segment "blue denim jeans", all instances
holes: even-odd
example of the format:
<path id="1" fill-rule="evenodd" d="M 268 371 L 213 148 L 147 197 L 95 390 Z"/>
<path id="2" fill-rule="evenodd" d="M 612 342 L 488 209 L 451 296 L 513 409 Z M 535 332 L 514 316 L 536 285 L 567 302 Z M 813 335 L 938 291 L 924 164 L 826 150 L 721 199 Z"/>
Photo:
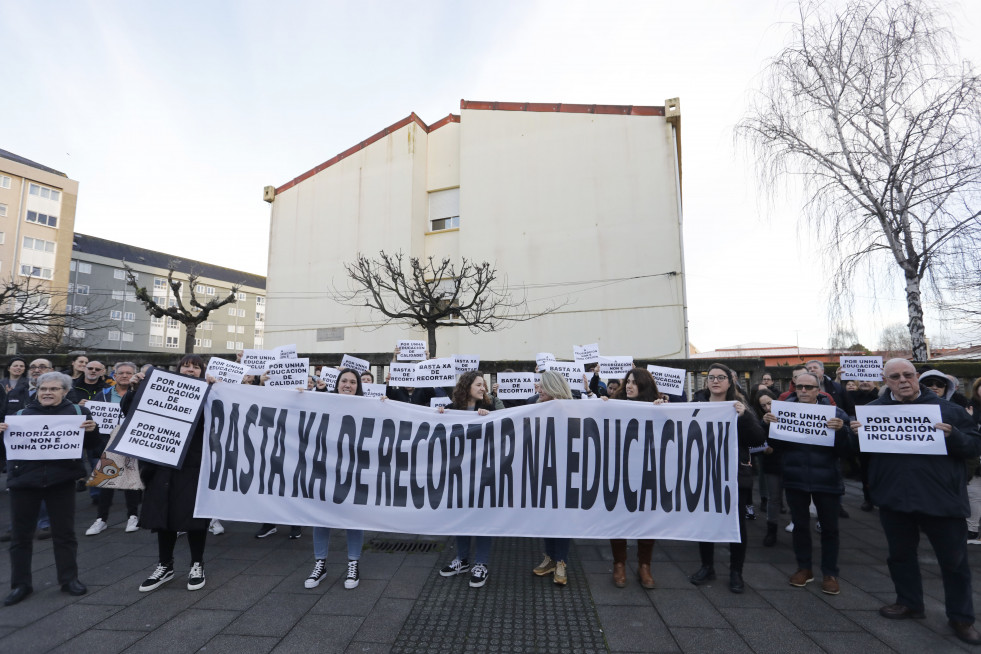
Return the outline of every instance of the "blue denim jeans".
<path id="1" fill-rule="evenodd" d="M 553 560 L 556 561 L 568 562 L 568 555 L 570 547 L 570 539 L 566 538 L 544 538 L 545 553 Z"/>
<path id="2" fill-rule="evenodd" d="M 488 564 L 489 558 L 492 543 L 492 537 L 488 536 L 476 536 L 476 554 L 471 562 L 475 564 Z M 456 556 L 462 560 L 469 560 L 471 548 L 471 536 L 456 536 L 456 542 L 457 552 Z"/>
<path id="3" fill-rule="evenodd" d="M 328 555 L 329 544 L 329 540 L 331 529 L 323 527 L 313 527 L 313 542 L 315 559 L 326 559 Z M 360 560 L 364 539 L 364 532 L 361 530 L 346 530 L 347 552 L 348 560 Z"/>

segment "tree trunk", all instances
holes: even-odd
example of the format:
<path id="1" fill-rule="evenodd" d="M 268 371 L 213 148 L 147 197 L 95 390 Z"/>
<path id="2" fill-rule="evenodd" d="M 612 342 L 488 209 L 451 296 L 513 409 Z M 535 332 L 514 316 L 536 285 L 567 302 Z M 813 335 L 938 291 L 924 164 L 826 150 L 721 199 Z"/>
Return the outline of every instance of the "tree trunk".
<path id="1" fill-rule="evenodd" d="M 927 349 L 920 288 L 921 278 L 914 273 L 906 273 L 906 295 L 909 319 L 907 324 L 910 334 L 912 348 L 913 360 L 917 362 L 926 362 L 928 353 Z"/>
<path id="2" fill-rule="evenodd" d="M 427 328 L 428 336 L 428 340 L 429 358 L 436 358 L 436 325 L 428 325 Z"/>
<path id="3" fill-rule="evenodd" d="M 185 323 L 186 329 L 185 354 L 189 354 L 194 353 L 197 326 L 197 323 Z"/>

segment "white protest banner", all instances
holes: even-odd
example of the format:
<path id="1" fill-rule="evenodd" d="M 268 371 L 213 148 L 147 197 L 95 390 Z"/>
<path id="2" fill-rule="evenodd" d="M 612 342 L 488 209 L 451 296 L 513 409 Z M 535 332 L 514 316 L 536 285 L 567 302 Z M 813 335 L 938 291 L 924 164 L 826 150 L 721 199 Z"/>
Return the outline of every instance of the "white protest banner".
<path id="1" fill-rule="evenodd" d="M 82 458 L 84 433 L 81 425 L 87 418 L 83 415 L 9 415 L 4 419 L 8 426 L 3 438 L 8 460 L 44 460 L 77 459 Z"/>
<path id="2" fill-rule="evenodd" d="M 452 403 L 452 398 L 443 396 L 442 397 L 439 396 L 430 398 L 430 408 L 437 408 L 441 406 L 447 406 Z"/>
<path id="3" fill-rule="evenodd" d="M 322 366 L 319 376 L 321 380 L 325 382 L 327 391 L 332 392 L 335 388 L 340 372 L 338 369 L 326 366 Z"/>
<path id="4" fill-rule="evenodd" d="M 574 346 L 574 361 L 581 364 L 597 363 L 599 359 L 599 348 L 598 344 L 588 344 L 590 345 Z"/>
<path id="5" fill-rule="evenodd" d="M 243 353 L 241 362 L 247 367 L 247 374 L 254 375 L 262 375 L 267 369 L 269 363 L 279 359 L 279 358 L 274 350 L 246 349 Z"/>
<path id="6" fill-rule="evenodd" d="M 211 357 L 205 372 L 205 378 L 210 376 L 219 381 L 230 383 L 241 383 L 248 369 L 246 365 L 237 363 L 216 357 Z"/>
<path id="7" fill-rule="evenodd" d="M 132 413 L 125 419 L 115 443 L 109 446 L 110 451 L 166 466 L 178 468 L 182 465 L 193 428 L 199 417 L 208 386 L 205 380 L 171 373 L 152 367 L 137 390 Z M 215 386 L 240 387 L 244 385 L 218 384 Z"/>
<path id="8" fill-rule="evenodd" d="M 462 374 L 471 370 L 478 370 L 480 359 L 478 355 L 453 355 L 456 374 Z"/>
<path id="9" fill-rule="evenodd" d="M 283 345 L 275 348 L 272 351 L 275 355 L 277 359 L 294 359 L 298 358 L 297 348 L 296 344 L 291 344 L 287 345 Z"/>
<path id="10" fill-rule="evenodd" d="M 544 365 L 548 362 L 552 362 L 556 361 L 554 355 L 550 353 L 545 353 L 544 352 L 536 354 L 536 364 L 539 370 L 545 370 Z"/>
<path id="11" fill-rule="evenodd" d="M 687 374 L 687 370 L 652 365 L 648 365 L 647 369 L 651 374 L 655 381 L 658 391 L 672 395 L 683 395 L 685 382 Z"/>
<path id="12" fill-rule="evenodd" d="M 416 371 L 415 386 L 421 388 L 451 387 L 455 386 L 456 380 L 455 364 L 452 357 L 447 357 L 418 362 Z"/>
<path id="13" fill-rule="evenodd" d="M 270 392 L 253 386 L 215 384 L 205 408 L 205 440 L 194 515 L 246 522 L 271 522 L 390 532 L 560 538 L 659 538 L 728 543 L 739 540 L 736 413 L 732 402 L 654 405 L 628 401 L 594 402 L 554 401 L 480 415 L 472 411 L 438 413 L 432 408 L 335 394 Z"/>
<path id="14" fill-rule="evenodd" d="M 307 387 L 309 374 L 309 358 L 296 358 L 294 359 L 283 359 L 275 361 L 269 364 L 268 375 L 265 386 L 272 388 L 284 388 Z"/>
<path id="15" fill-rule="evenodd" d="M 613 377 L 621 379 L 633 368 L 633 356 L 613 356 L 613 357 L 599 356 L 599 374 L 604 377 Z"/>
<path id="16" fill-rule="evenodd" d="M 535 394 L 534 383 L 535 385 L 535 373 L 499 373 L 497 376 L 497 397 L 502 400 L 512 400 L 525 399 Z"/>
<path id="17" fill-rule="evenodd" d="M 880 356 L 841 356 L 839 360 L 839 364 L 841 372 L 841 379 L 846 380 L 856 380 L 879 381 L 883 379 L 883 358 Z"/>
<path id="18" fill-rule="evenodd" d="M 585 391 L 586 389 L 583 378 L 584 372 L 582 363 L 551 361 L 553 362 L 546 362 L 541 371 L 550 370 L 557 372 L 563 376 L 572 390 Z"/>
<path id="19" fill-rule="evenodd" d="M 391 363 L 388 384 L 394 387 L 416 387 L 416 376 L 417 364 L 413 363 Z"/>
<path id="20" fill-rule="evenodd" d="M 423 361 L 426 357 L 426 345 L 425 341 L 419 340 L 399 340 L 397 344 L 398 350 L 397 361 L 402 362 Z"/>
<path id="21" fill-rule="evenodd" d="M 880 452 L 935 455 L 944 455 L 948 454 L 944 432 L 934 428 L 934 424 L 943 423 L 939 404 L 896 404 L 895 405 L 855 406 L 857 419 L 862 425 L 858 431 L 860 449 L 863 453 Z"/>
<path id="22" fill-rule="evenodd" d="M 769 429 L 769 438 L 805 444 L 828 446 L 834 446 L 834 431 L 825 426 L 828 420 L 836 416 L 835 406 L 816 404 L 805 404 L 794 402 L 773 401 L 771 405 L 771 411 L 778 419 L 778 423 L 771 423 Z"/>
<path id="23" fill-rule="evenodd" d="M 98 426 L 100 433 L 105 434 L 110 434 L 114 428 L 121 423 L 123 417 L 120 404 L 111 402 L 102 402 L 89 400 L 85 403 L 85 407 L 89 410 Z"/>
<path id="24" fill-rule="evenodd" d="M 341 370 L 349 368 L 358 371 L 360 374 L 368 371 L 370 366 L 370 362 L 366 360 L 351 356 L 352 355 L 345 354 L 342 359 L 340 366 Z"/>
<path id="25" fill-rule="evenodd" d="M 363 397 L 376 398 L 385 397 L 387 388 L 385 384 L 371 383 L 363 383 L 362 385 Z"/>

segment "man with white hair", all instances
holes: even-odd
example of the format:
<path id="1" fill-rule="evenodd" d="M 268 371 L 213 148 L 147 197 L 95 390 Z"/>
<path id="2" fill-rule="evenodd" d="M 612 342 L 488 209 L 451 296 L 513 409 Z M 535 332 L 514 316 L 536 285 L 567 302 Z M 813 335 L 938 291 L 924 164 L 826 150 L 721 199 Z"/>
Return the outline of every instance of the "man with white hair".
<path id="1" fill-rule="evenodd" d="M 981 635 L 973 626 L 975 619 L 972 598 L 971 574 L 967 557 L 967 529 L 965 519 L 970 514 L 965 460 L 981 456 L 981 436 L 972 418 L 960 407 L 939 397 L 920 383 L 916 369 L 908 360 L 896 358 L 884 365 L 884 376 L 889 392 L 869 404 L 884 406 L 906 404 L 939 405 L 942 422 L 934 426 L 944 433 L 947 455 L 929 455 L 906 453 L 870 453 L 869 483 L 872 500 L 880 509 L 880 519 L 889 546 L 888 567 L 897 592 L 896 603 L 880 608 L 880 615 L 890 619 L 924 618 L 923 590 L 917 551 L 921 530 L 929 539 L 940 567 L 945 593 L 946 616 L 956 636 L 964 642 L 981 646 Z"/>

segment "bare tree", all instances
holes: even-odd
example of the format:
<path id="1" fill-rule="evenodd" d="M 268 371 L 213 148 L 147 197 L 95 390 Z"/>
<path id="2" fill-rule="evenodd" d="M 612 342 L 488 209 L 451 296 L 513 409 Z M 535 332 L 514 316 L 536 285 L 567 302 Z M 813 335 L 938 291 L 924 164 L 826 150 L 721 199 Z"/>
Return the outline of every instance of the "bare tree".
<path id="1" fill-rule="evenodd" d="M 514 299 L 505 280 L 499 280 L 499 272 L 487 262 L 478 263 L 462 257 L 458 267 L 447 257 L 438 262 L 432 256 L 425 260 L 414 257 L 405 258 L 401 251 L 391 254 L 381 251 L 378 260 L 359 255 L 356 261 L 344 265 L 351 286 L 348 291 L 334 291 L 335 299 L 350 306 L 363 306 L 377 310 L 385 317 L 380 326 L 395 323 L 406 323 L 426 329 L 430 356 L 436 356 L 436 330 L 441 327 L 466 326 L 474 333 L 498 331 L 513 322 L 530 320 L 555 311 L 559 306 L 551 305 L 540 312 L 528 312 L 526 298 Z"/>
<path id="2" fill-rule="evenodd" d="M 880 335 L 879 349 L 885 359 L 900 357 L 909 357 L 912 353 L 912 345 L 910 335 L 906 326 L 901 323 L 895 323 L 884 327 Z"/>
<path id="3" fill-rule="evenodd" d="M 189 294 L 189 303 L 185 305 L 182 295 L 182 286 L 185 282 L 174 278 L 174 273 L 181 260 L 172 260 L 168 266 L 167 283 L 175 300 L 175 306 L 163 306 L 154 300 L 146 288 L 140 286 L 132 268 L 124 262 L 127 285 L 134 287 L 136 299 L 142 303 L 149 314 L 156 318 L 168 317 L 184 325 L 186 329 L 184 353 L 194 353 L 197 326 L 207 320 L 212 311 L 236 302 L 236 297 L 241 285 L 237 284 L 232 286 L 228 296 L 224 298 L 215 298 L 203 304 L 198 300 L 195 289 L 199 275 L 193 272 L 188 273 L 186 282 Z"/>
<path id="4" fill-rule="evenodd" d="M 16 341 L 22 350 L 54 352 L 71 347 L 79 341 L 79 335 L 87 330 L 97 329 L 107 326 L 109 322 L 97 312 L 98 306 L 88 306 L 84 314 L 79 308 L 66 306 L 67 295 L 62 291 L 55 291 L 44 281 L 32 277 L 12 278 L 0 283 L 0 328 L 6 333 L 3 340 Z"/>
<path id="5" fill-rule="evenodd" d="M 806 188 L 808 224 L 827 240 L 827 252 L 833 267 L 832 297 L 848 299 L 860 266 L 876 284 L 900 271 L 904 281 L 913 356 L 919 362 L 927 358 L 922 292 L 938 294 L 945 279 L 971 268 L 981 230 L 981 158 L 981 79 L 968 64 L 956 60 L 953 34 L 939 25 L 941 17 L 923 0 L 853 0 L 837 15 L 828 15 L 818 0 L 802 0 L 791 43 L 773 58 L 766 69 L 762 85 L 746 117 L 740 123 L 737 132 L 748 139 L 758 157 L 761 174 L 770 189 L 783 174 L 797 174 Z"/>

